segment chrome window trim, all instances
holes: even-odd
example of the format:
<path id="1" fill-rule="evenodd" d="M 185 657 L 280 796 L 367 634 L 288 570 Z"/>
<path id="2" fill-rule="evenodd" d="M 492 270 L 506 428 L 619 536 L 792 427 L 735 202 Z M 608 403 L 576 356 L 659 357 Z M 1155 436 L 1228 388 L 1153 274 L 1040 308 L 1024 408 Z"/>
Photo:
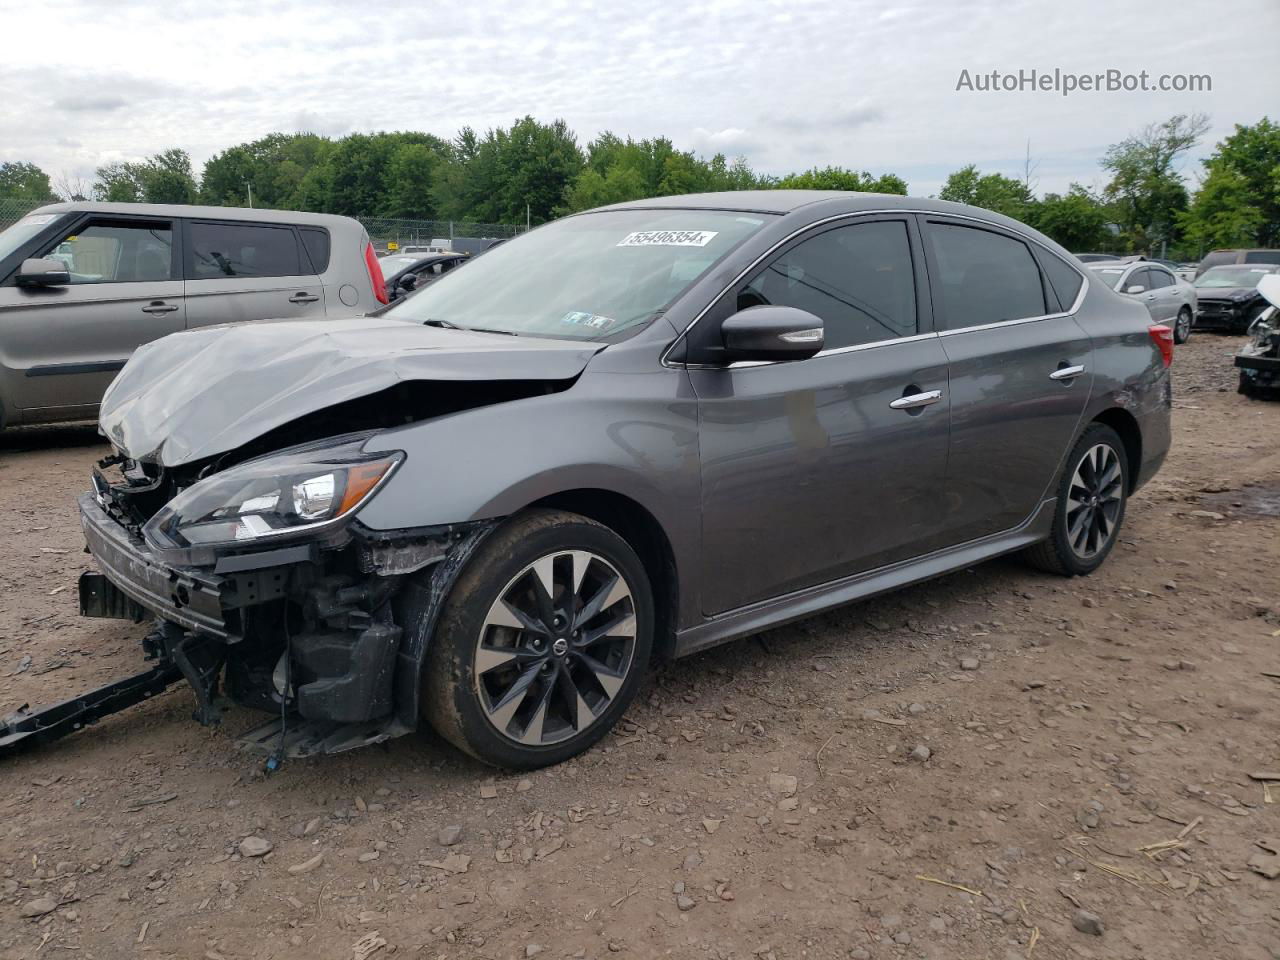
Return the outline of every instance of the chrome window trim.
<path id="1" fill-rule="evenodd" d="M 966 215 L 911 208 L 880 209 L 838 214 L 806 224 L 778 241 L 758 256 L 708 302 L 666 348 L 660 358 L 661 366 L 673 368 L 698 369 L 743 369 L 798 361 L 740 361 L 726 365 L 668 362 L 669 355 L 722 297 L 752 271 L 780 248 L 807 231 L 839 221 L 869 216 L 894 215 L 915 215 L 939 217 L 965 221 L 1007 232 L 1026 242 L 1035 243 L 1049 255 L 1054 256 L 1081 276 L 1082 284 L 1070 309 L 1033 317 L 1002 321 L 944 331 L 933 331 L 910 336 L 876 341 L 820 351 L 812 359 L 893 344 L 998 328 L 1066 317 L 1078 312 L 1089 289 L 1091 278 L 1085 265 L 1071 263 L 1036 238 L 1023 235 L 992 221 Z"/>

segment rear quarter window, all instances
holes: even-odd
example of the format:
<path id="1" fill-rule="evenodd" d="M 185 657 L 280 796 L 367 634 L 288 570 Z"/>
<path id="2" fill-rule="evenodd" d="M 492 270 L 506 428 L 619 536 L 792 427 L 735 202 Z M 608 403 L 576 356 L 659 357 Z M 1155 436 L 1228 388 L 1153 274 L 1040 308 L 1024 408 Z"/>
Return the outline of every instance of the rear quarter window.
<path id="1" fill-rule="evenodd" d="M 330 256 L 330 237 L 327 229 L 316 227 L 298 227 L 299 233 L 304 247 L 314 272 L 318 274 L 324 273 L 328 268 Z"/>
<path id="2" fill-rule="evenodd" d="M 1078 271 L 1053 254 L 1041 251 L 1040 258 L 1045 273 L 1063 311 L 1070 311 L 1073 306 L 1083 284 L 1083 278 Z"/>
<path id="3" fill-rule="evenodd" d="M 1244 262 L 1249 264 L 1256 263 L 1280 264 L 1280 250 L 1262 250 L 1258 251 L 1251 251 L 1245 255 Z"/>

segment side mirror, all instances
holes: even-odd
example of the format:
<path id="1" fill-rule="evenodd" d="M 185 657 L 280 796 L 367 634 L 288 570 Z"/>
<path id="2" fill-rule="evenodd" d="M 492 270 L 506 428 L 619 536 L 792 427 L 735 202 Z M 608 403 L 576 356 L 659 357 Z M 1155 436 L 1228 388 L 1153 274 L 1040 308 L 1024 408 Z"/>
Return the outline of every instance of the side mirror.
<path id="1" fill-rule="evenodd" d="M 724 346 L 724 361 L 786 361 L 807 359 L 822 351 L 824 344 L 824 327 L 822 318 L 795 307 L 763 305 L 748 308 L 732 315 L 723 322 L 721 330 Z"/>
<path id="2" fill-rule="evenodd" d="M 23 261 L 15 278 L 17 286 L 38 287 L 63 286 L 70 284 L 70 275 L 67 265 L 61 260 L 50 258 L 34 258 Z"/>
<path id="3" fill-rule="evenodd" d="M 416 288 L 419 279 L 416 274 L 409 273 L 400 278 L 397 284 L 400 288 L 406 292 L 410 292 Z"/>
<path id="4" fill-rule="evenodd" d="M 1127 294 L 1139 294 L 1145 292 L 1146 288 L 1145 286 L 1138 284 L 1133 284 L 1126 287 L 1125 292 Z"/>
<path id="5" fill-rule="evenodd" d="M 1257 286 L 1258 292 L 1273 306 L 1280 307 L 1280 273 L 1271 273 L 1262 277 Z"/>

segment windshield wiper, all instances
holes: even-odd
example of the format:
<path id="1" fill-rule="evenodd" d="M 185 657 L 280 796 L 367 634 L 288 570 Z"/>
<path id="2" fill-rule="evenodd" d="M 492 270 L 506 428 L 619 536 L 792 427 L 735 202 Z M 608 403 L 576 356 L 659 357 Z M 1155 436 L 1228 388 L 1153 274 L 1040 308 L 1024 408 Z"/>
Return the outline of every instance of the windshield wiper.
<path id="1" fill-rule="evenodd" d="M 462 330 L 472 332 L 478 332 L 498 334 L 513 336 L 519 335 L 511 331 L 486 328 L 468 327 L 464 327 L 442 319 L 431 318 L 422 321 L 423 325 L 444 329 Z"/>

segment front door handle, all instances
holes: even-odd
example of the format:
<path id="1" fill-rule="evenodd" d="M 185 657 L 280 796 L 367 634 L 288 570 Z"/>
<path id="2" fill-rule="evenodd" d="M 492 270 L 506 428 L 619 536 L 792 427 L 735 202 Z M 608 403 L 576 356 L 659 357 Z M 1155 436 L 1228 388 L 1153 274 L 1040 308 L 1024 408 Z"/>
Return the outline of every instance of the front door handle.
<path id="1" fill-rule="evenodd" d="M 1049 374 L 1049 378 L 1059 381 L 1066 380 L 1070 380 L 1084 373 L 1085 369 L 1084 365 L 1063 366 Z"/>
<path id="2" fill-rule="evenodd" d="M 289 298 L 289 302 L 297 304 L 315 302 L 320 298 L 316 295 L 314 295 L 304 292 L 298 292 Z"/>
<path id="3" fill-rule="evenodd" d="M 168 304 L 162 301 L 153 301 L 148 305 L 141 308 L 142 312 L 155 315 L 174 312 L 179 309 L 178 305 Z"/>
<path id="4" fill-rule="evenodd" d="M 919 393 L 906 395 L 888 404 L 893 410 L 911 410 L 928 406 L 938 402 L 942 396 L 942 390 L 934 390 Z"/>

